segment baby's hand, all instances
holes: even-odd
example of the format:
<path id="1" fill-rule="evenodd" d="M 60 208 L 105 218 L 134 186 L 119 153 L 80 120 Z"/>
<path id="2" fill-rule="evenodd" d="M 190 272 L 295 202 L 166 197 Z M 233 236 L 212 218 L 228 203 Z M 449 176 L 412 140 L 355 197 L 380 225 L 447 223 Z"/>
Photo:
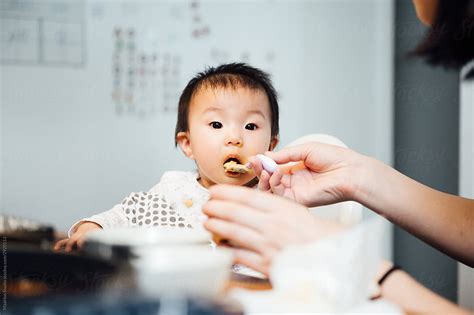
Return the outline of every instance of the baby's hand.
<path id="1" fill-rule="evenodd" d="M 65 252 L 69 252 L 76 248 L 81 249 L 84 244 L 86 234 L 92 231 L 103 228 L 101 226 L 93 222 L 82 222 L 78 227 L 74 233 L 70 238 L 64 239 L 57 242 L 54 247 L 54 250 L 61 250 L 63 247 Z"/>

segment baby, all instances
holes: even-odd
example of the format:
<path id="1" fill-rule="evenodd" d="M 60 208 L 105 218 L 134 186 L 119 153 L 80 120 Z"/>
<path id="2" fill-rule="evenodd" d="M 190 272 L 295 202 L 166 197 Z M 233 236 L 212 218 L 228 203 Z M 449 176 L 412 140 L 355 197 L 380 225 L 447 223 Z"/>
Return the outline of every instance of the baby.
<path id="1" fill-rule="evenodd" d="M 56 242 L 55 250 L 63 248 L 70 252 L 75 246 L 82 247 L 86 233 L 96 229 L 135 226 L 160 226 L 176 228 L 200 228 L 206 217 L 201 213 L 201 207 L 209 198 L 208 188 L 215 184 L 225 184 L 255 186 L 258 181 L 254 173 L 244 167 L 250 157 L 273 149 L 278 144 L 279 124 L 279 110 L 276 92 L 269 77 L 265 72 L 242 63 L 233 63 L 209 68 L 190 80 L 180 96 L 175 134 L 175 142 L 187 157 L 195 161 L 197 168 L 195 172 L 171 171 L 164 173 L 159 183 L 146 192 L 129 194 L 122 203 L 105 212 L 81 220 L 73 225 L 68 233 L 69 238 Z"/>

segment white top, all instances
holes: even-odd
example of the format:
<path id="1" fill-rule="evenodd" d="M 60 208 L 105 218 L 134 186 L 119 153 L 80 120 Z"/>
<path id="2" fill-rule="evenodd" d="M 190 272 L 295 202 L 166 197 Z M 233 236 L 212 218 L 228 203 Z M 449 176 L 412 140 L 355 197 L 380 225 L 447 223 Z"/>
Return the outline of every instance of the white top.
<path id="1" fill-rule="evenodd" d="M 153 187 L 147 192 L 138 192 L 132 193 L 123 200 L 121 204 L 117 204 L 113 208 L 109 210 L 78 221 L 69 229 L 68 234 L 69 238 L 75 232 L 78 225 L 82 222 L 87 221 L 97 223 L 104 229 L 121 227 L 150 226 L 160 226 L 168 228 L 190 228 L 199 230 L 204 229 L 202 224 L 208 217 L 202 213 L 202 206 L 209 200 L 209 191 L 198 183 L 199 174 L 196 172 L 170 171 L 163 174 L 159 183 Z M 262 274 L 244 266 L 237 264 L 233 266 L 233 271 L 242 274 L 263 278 Z M 211 247 L 215 247 L 215 243 L 210 239 Z"/>
<path id="2" fill-rule="evenodd" d="M 462 80 L 469 70 L 474 69 L 474 60 L 466 65 L 461 73 L 460 116 L 460 185 L 460 195 L 469 198 L 474 198 L 474 116 L 474 79 L 468 80 Z"/>
<path id="3" fill-rule="evenodd" d="M 209 198 L 209 191 L 199 184 L 197 180 L 199 176 L 197 172 L 170 171 L 163 174 L 159 183 L 153 187 L 147 192 L 140 192 L 132 193 L 121 202 L 109 210 L 78 221 L 69 229 L 68 233 L 69 237 L 74 233 L 79 223 L 86 221 L 97 223 L 104 229 L 120 227 L 147 226 L 161 226 L 181 228 L 202 228 L 202 222 L 207 218 L 201 211 L 203 205 Z"/>
<path id="4" fill-rule="evenodd" d="M 474 79 L 469 80 L 461 80 L 460 115 L 460 161 L 459 184 L 459 194 L 464 197 L 469 198 L 474 198 Z M 465 308 L 474 311 L 474 301 L 472 298 L 472 292 L 474 292 L 474 269 L 473 269 L 458 262 L 458 303 Z M 468 71 L 474 68 L 474 59 L 464 67 L 461 75 L 463 79 Z"/>

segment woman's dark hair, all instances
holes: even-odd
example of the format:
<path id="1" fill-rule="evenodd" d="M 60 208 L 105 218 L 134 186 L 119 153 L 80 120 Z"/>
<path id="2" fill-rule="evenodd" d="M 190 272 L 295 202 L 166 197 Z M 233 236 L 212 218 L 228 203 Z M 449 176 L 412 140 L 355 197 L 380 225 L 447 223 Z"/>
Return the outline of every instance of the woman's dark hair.
<path id="1" fill-rule="evenodd" d="M 436 65 L 441 65 L 449 68 L 460 69 L 469 62 L 474 59 L 474 0 L 438 0 L 437 14 L 434 23 L 428 31 L 424 39 L 411 54 L 423 57 L 429 64 Z M 474 67 L 466 74 L 466 79 L 470 79 L 474 78 Z"/>
<path id="2" fill-rule="evenodd" d="M 279 109 L 276 90 L 273 86 L 269 76 L 266 72 L 243 63 L 231 63 L 221 65 L 217 67 L 209 67 L 204 71 L 199 73 L 188 82 L 181 95 L 179 100 L 177 122 L 175 130 L 175 145 L 177 145 L 176 141 L 176 137 L 179 132 L 188 131 L 189 127 L 188 122 L 189 107 L 193 96 L 201 87 L 209 87 L 214 89 L 219 88 L 234 88 L 241 87 L 260 90 L 264 91 L 267 96 L 269 102 L 271 115 L 271 137 L 279 136 Z"/>

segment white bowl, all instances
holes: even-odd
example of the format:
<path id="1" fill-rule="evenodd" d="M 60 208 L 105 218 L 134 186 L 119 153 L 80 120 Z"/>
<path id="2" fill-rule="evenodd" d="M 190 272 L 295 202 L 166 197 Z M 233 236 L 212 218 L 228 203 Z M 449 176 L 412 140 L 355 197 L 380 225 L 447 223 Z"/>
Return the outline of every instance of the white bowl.
<path id="1" fill-rule="evenodd" d="M 210 298 L 214 297 L 220 293 L 228 280 L 230 275 L 233 258 L 232 252 L 228 250 L 195 245 L 196 246 L 160 246 L 138 247 L 133 250 L 138 257 L 130 262 L 135 271 L 137 284 L 139 289 L 143 294 L 154 297 L 159 296 L 180 295 L 206 297 Z"/>

